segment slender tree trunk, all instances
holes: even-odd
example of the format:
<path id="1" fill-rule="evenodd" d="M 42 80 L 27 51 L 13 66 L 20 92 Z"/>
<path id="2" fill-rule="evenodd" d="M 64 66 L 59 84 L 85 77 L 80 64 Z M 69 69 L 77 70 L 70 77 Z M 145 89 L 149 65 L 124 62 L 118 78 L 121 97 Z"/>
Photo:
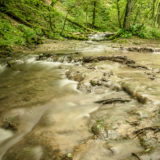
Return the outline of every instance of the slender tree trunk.
<path id="1" fill-rule="evenodd" d="M 130 18 L 131 10 L 132 0 L 127 0 L 126 8 L 125 13 L 124 21 L 123 26 L 124 29 L 128 30 L 130 26 Z"/>
<path id="2" fill-rule="evenodd" d="M 54 28 L 53 30 L 52 18 L 52 15 L 51 10 L 49 5 L 48 9 L 49 13 L 50 13 L 48 19 L 49 17 L 49 22 L 50 28 L 53 32 Z"/>
<path id="3" fill-rule="evenodd" d="M 86 28 L 88 25 L 88 11 L 86 9 Z"/>
<path id="4" fill-rule="evenodd" d="M 64 31 L 66 23 L 68 17 L 69 11 L 66 13 L 66 15 L 62 29 L 62 30 L 60 34 L 62 35 Z"/>
<path id="5" fill-rule="evenodd" d="M 95 0 L 93 3 L 93 11 L 92 24 L 93 29 L 95 26 L 96 13 L 96 4 L 97 4 Z"/>
<path id="6" fill-rule="evenodd" d="M 116 3 L 117 7 L 117 11 L 118 19 L 119 27 L 122 28 L 121 21 L 120 13 L 119 0 L 117 0 Z"/>
<path id="7" fill-rule="evenodd" d="M 140 8 L 138 6 L 136 13 L 136 14 L 133 21 L 133 25 L 135 25 L 137 21 L 138 17 L 140 13 Z"/>
<path id="8" fill-rule="evenodd" d="M 155 12 L 155 8 L 156 0 L 152 0 L 152 18 L 153 22 L 152 25 L 155 26 L 156 17 Z"/>
<path id="9" fill-rule="evenodd" d="M 152 16 L 153 20 L 155 16 L 155 6 L 156 0 L 152 0 Z"/>
<path id="10" fill-rule="evenodd" d="M 158 6 L 157 21 L 158 27 L 160 26 L 160 2 Z"/>

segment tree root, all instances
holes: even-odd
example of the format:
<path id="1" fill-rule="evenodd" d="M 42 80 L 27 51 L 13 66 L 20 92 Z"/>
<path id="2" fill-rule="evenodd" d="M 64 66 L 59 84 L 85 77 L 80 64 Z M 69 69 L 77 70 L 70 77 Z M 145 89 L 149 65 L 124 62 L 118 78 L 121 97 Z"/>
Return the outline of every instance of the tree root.
<path id="1" fill-rule="evenodd" d="M 105 104 L 120 103 L 123 103 L 130 102 L 130 100 L 118 98 L 112 98 L 110 99 L 97 101 L 95 103 L 106 105 Z"/>
<path id="2" fill-rule="evenodd" d="M 107 61 L 105 60 L 116 62 L 127 65 L 128 67 L 133 68 L 145 69 L 147 70 L 149 69 L 145 66 L 140 65 L 136 64 L 136 62 L 130 59 L 129 59 L 125 56 L 87 56 L 89 57 L 84 57 L 83 59 L 83 63 L 88 63 L 100 61 Z"/>
<path id="3" fill-rule="evenodd" d="M 151 127 L 148 127 L 140 129 L 136 131 L 134 131 L 134 134 L 139 135 L 144 133 L 144 132 L 149 130 L 154 131 L 154 133 L 160 132 L 160 126 L 155 126 Z"/>
<path id="4" fill-rule="evenodd" d="M 136 159 L 137 157 L 137 160 L 141 160 L 139 156 L 137 154 L 133 153 L 132 152 L 132 157 L 133 155 Z"/>

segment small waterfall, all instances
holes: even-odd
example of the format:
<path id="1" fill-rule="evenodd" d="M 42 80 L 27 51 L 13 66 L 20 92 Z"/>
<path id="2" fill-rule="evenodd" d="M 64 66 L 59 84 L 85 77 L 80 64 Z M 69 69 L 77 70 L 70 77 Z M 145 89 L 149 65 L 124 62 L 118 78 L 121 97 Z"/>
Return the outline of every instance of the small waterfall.
<path id="1" fill-rule="evenodd" d="M 96 33 L 98 34 L 94 34 L 89 37 L 89 40 L 95 40 L 99 41 L 100 40 L 104 40 L 105 39 L 105 35 L 107 34 L 104 33 Z"/>
<path id="2" fill-rule="evenodd" d="M 91 42 L 92 40 L 95 41 L 93 40 L 98 41 L 105 40 L 105 39 L 110 37 L 116 34 L 114 33 L 109 32 L 106 32 L 102 33 L 97 33 L 90 36 L 89 39 Z"/>

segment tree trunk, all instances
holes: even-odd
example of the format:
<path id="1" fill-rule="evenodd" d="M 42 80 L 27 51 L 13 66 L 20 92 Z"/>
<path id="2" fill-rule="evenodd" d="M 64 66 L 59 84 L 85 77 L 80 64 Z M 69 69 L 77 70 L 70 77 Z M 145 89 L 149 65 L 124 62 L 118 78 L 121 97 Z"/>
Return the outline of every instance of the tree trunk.
<path id="1" fill-rule="evenodd" d="M 155 6 L 156 0 L 152 0 L 152 16 L 153 20 L 155 16 Z"/>
<path id="2" fill-rule="evenodd" d="M 133 21 L 133 25 L 135 25 L 137 22 L 138 17 L 140 14 L 140 8 L 138 7 Z"/>
<path id="3" fill-rule="evenodd" d="M 157 18 L 156 11 L 157 9 L 156 4 L 157 0 L 152 0 L 152 18 L 153 22 L 152 25 L 155 26 L 156 24 L 156 16 Z"/>
<path id="4" fill-rule="evenodd" d="M 159 2 L 158 8 L 157 19 L 157 23 L 159 27 L 160 25 L 160 4 Z"/>
<path id="5" fill-rule="evenodd" d="M 95 23 L 96 15 L 96 1 L 94 1 L 93 4 L 93 12 L 92 25 L 93 29 L 95 27 Z"/>
<path id="6" fill-rule="evenodd" d="M 60 34 L 62 35 L 64 31 L 66 23 L 68 17 L 69 11 L 68 11 L 65 18 L 62 30 Z"/>
<path id="7" fill-rule="evenodd" d="M 123 26 L 124 29 L 128 30 L 130 27 L 130 18 L 131 10 L 132 0 L 127 0 L 126 8 L 125 13 L 124 21 Z"/>
<path id="8" fill-rule="evenodd" d="M 86 28 L 88 25 L 88 11 L 86 9 Z"/>
<path id="9" fill-rule="evenodd" d="M 118 19 L 119 27 L 122 28 L 121 21 L 120 13 L 119 0 L 116 1 L 117 7 L 117 11 Z"/>

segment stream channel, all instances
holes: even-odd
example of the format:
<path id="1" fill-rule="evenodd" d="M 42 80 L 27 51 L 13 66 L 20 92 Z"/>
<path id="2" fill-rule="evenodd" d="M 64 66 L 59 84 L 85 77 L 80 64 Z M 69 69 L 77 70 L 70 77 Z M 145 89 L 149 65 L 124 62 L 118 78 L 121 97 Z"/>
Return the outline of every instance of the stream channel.
<path id="1" fill-rule="evenodd" d="M 27 54 L 19 54 L 13 58 L 9 57 L 1 60 L 0 69 L 0 160 L 99 160 L 160 160 L 160 56 L 157 52 L 153 52 L 149 49 L 123 49 L 108 46 L 107 42 L 95 42 L 90 41 L 86 42 L 76 42 L 76 49 L 61 51 L 55 51 Z"/>

